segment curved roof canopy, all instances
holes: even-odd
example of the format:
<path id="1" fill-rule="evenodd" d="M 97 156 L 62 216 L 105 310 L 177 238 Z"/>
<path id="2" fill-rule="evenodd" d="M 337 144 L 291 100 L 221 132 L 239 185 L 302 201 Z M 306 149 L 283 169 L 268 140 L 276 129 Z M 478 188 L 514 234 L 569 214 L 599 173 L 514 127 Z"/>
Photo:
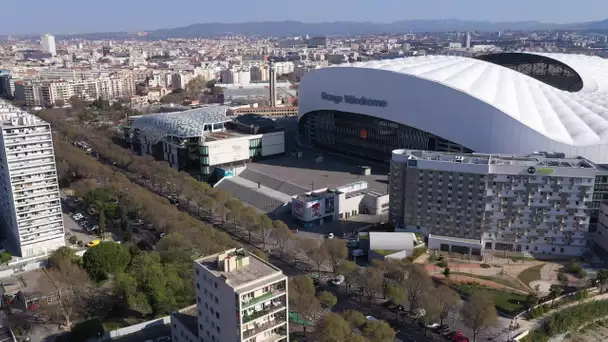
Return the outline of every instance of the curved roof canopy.
<path id="1" fill-rule="evenodd" d="M 135 119 L 131 126 L 131 131 L 136 130 L 140 130 L 146 138 L 154 144 L 166 137 L 188 138 L 199 137 L 203 136 L 205 125 L 220 123 L 231 121 L 226 115 L 228 108 L 227 106 L 210 106 L 179 112 L 166 113 L 146 115 L 141 116 Z"/>
<path id="2" fill-rule="evenodd" d="M 551 139 L 572 146 L 585 146 L 608 143 L 608 60 L 583 55 L 524 53 L 507 53 L 471 58 L 455 56 L 429 56 L 387 60 L 382 60 L 342 64 L 332 67 L 343 68 L 352 67 L 374 69 L 403 74 L 435 82 L 460 91 L 499 110 L 528 127 Z M 519 70 L 512 66 L 526 63 L 544 63 L 546 68 L 552 68 L 565 75 L 564 79 L 533 74 L 527 75 L 525 70 Z"/>

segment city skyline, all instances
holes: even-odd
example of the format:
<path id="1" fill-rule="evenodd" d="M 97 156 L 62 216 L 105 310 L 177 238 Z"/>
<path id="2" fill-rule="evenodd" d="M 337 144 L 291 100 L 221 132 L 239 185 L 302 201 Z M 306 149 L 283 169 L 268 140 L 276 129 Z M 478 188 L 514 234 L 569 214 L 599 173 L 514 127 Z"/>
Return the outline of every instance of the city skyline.
<path id="1" fill-rule="evenodd" d="M 229 12 L 225 10 L 222 3 L 202 3 L 191 0 L 181 0 L 182 5 L 188 11 L 180 11 L 180 16 L 167 17 L 164 4 L 157 0 L 122 2 L 111 0 L 104 2 L 104 6 L 93 8 L 84 3 L 73 0 L 64 0 L 64 6 L 57 7 L 48 3 L 41 2 L 29 10 L 30 22 L 24 28 L 18 14 L 21 9 L 17 3 L 4 4 L 5 24 L 0 34 L 36 34 L 47 33 L 60 34 L 100 32 L 139 31 L 150 31 L 158 29 L 187 26 L 192 24 L 214 22 L 231 23 L 294 20 L 304 22 L 366 21 L 384 23 L 402 20 L 413 20 L 422 19 L 435 20 L 452 19 L 495 22 L 534 21 L 559 24 L 600 20 L 606 19 L 608 11 L 608 2 L 597 0 L 582 0 L 577 2 L 576 11 L 563 11 L 571 5 L 571 1 L 563 0 L 541 0 L 532 2 L 521 0 L 500 3 L 472 0 L 456 3 L 445 0 L 433 0 L 421 2 L 383 0 L 381 5 L 367 1 L 359 0 L 350 1 L 336 0 L 329 3 L 318 0 L 310 0 L 303 6 L 287 5 L 276 0 L 267 0 L 263 6 L 256 2 L 237 1 Z M 95 16 L 89 15 L 95 10 Z"/>

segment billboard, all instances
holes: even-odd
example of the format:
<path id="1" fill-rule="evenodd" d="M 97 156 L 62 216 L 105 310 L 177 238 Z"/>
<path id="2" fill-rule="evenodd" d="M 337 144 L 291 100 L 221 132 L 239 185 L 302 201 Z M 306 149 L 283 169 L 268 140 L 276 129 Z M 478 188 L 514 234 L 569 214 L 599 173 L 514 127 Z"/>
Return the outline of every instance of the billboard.
<path id="1" fill-rule="evenodd" d="M 325 213 L 328 214 L 333 213 L 334 211 L 334 197 L 326 197 L 325 200 Z"/>
<path id="2" fill-rule="evenodd" d="M 304 211 L 306 206 L 304 202 L 294 199 L 292 202 L 292 212 L 295 217 L 302 218 L 304 215 Z"/>
<path id="3" fill-rule="evenodd" d="M 228 139 L 217 143 L 208 145 L 209 161 L 209 165 L 217 165 L 246 160 L 249 159 L 249 140 L 245 139 L 236 141 L 231 141 Z"/>
<path id="4" fill-rule="evenodd" d="M 311 203 L 311 216 L 313 219 L 318 218 L 322 216 L 321 211 L 321 205 L 319 201 L 314 201 L 309 203 Z"/>

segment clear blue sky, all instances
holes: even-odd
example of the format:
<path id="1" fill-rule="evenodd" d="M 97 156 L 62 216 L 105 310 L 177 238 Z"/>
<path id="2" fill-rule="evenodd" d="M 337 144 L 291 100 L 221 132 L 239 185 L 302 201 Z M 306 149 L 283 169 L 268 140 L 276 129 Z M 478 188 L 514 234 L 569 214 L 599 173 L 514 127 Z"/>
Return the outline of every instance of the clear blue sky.
<path id="1" fill-rule="evenodd" d="M 386 22 L 413 19 L 444 19 L 449 18 L 470 20 L 506 21 L 537 20 L 542 22 L 563 23 L 608 19 L 608 0 L 301 0 L 106 0 L 2 0 L 0 33 L 8 34 L 41 33 L 47 32 L 56 34 L 119 31 L 140 31 L 185 26 L 196 23 L 209 22 L 234 22 L 257 21 L 294 20 L 308 22 L 335 21 L 340 20 Z"/>

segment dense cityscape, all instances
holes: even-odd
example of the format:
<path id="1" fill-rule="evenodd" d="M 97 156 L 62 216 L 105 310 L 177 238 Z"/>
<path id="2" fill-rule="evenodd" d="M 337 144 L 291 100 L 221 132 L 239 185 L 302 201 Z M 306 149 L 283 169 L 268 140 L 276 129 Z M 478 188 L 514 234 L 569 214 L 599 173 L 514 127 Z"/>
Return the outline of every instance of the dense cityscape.
<path id="1" fill-rule="evenodd" d="M 227 34 L 203 34 L 193 28 L 129 33 L 0 36 L 0 264 L 0 341 L 245 342 L 312 341 L 328 342 L 443 341 L 608 341 L 608 141 L 608 29 L 512 28 L 449 30 L 402 30 L 398 33 L 263 35 L 244 24 L 225 24 Z M 380 25 L 347 23 L 352 31 L 382 31 Z"/>

